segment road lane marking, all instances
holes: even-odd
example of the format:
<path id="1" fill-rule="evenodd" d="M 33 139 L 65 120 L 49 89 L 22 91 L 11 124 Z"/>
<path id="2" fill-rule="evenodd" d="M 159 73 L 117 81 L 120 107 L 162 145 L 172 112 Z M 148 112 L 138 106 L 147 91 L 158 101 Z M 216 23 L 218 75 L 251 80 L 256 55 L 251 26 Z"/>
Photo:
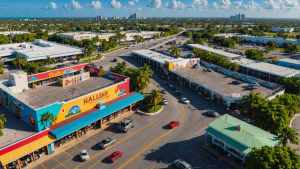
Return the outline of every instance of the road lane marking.
<path id="1" fill-rule="evenodd" d="M 176 128 L 179 126 L 175 127 L 172 129 L 171 129 L 167 132 L 155 140 L 143 149 L 137 153 L 137 154 L 132 157 L 122 165 L 117 169 L 121 169 L 123 168 L 137 157 L 146 150 L 158 141 L 160 140 L 175 129 Z M 183 117 L 184 119 L 185 114 L 185 110 L 182 104 L 181 104 L 183 112 L 182 115 L 181 119 L 178 121 L 182 121 Z"/>
<path id="2" fill-rule="evenodd" d="M 59 163 L 67 169 L 69 169 L 67 167 L 62 164 L 62 163 L 57 160 L 58 159 L 52 158 Z"/>
<path id="3" fill-rule="evenodd" d="M 154 121 L 141 128 L 128 136 L 116 143 L 100 152 L 95 155 L 88 160 L 89 161 L 95 157 L 99 155 L 109 149 L 117 145 L 127 139 L 140 131 L 145 128 L 157 121 L 157 120 Z M 76 167 L 74 168 L 76 169 L 87 162 L 87 161 L 82 163 Z M 97 162 L 90 167 L 88 168 L 91 168 L 100 162 L 99 160 L 98 162 Z"/>
<path id="4" fill-rule="evenodd" d="M 152 169 L 156 166 L 154 166 L 150 169 Z"/>

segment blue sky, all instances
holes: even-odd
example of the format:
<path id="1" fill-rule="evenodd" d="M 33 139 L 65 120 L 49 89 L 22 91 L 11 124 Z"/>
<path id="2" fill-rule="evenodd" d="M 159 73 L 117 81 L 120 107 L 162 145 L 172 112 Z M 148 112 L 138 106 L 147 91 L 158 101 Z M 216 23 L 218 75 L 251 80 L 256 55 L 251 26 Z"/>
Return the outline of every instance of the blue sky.
<path id="1" fill-rule="evenodd" d="M 229 17 L 230 15 L 234 15 L 238 13 L 244 13 L 249 18 L 299 18 L 299 0 L 186 0 L 182 1 L 174 0 L 102 0 L 98 1 L 86 0 L 10 0 L 3 0 L 0 5 L 0 17 L 94 17 L 97 15 L 101 15 L 105 17 L 111 17 L 115 15 L 122 17 L 128 16 L 133 13 L 140 13 L 140 16 L 147 17 Z"/>

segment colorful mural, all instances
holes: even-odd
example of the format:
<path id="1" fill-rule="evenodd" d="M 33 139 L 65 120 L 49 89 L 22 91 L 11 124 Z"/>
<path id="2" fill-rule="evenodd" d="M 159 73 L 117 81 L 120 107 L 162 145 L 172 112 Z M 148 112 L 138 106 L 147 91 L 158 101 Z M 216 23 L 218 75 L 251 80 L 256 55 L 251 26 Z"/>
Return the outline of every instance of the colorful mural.
<path id="1" fill-rule="evenodd" d="M 62 79 L 60 79 L 58 80 L 60 85 L 62 85 L 64 87 L 68 85 L 70 85 L 86 80 L 90 78 L 90 72 L 85 72 L 87 73 L 84 73 L 70 77 Z"/>
<path id="2" fill-rule="evenodd" d="M 64 117 L 66 118 L 70 117 L 79 113 L 81 113 L 81 110 L 79 106 L 78 105 L 74 105 L 74 106 L 69 109 L 71 110 L 69 110 L 67 115 Z"/>
<path id="3" fill-rule="evenodd" d="M 191 67 L 195 64 L 200 64 L 200 59 L 196 58 L 196 59 L 183 60 L 178 62 L 173 62 L 172 65 L 172 69 L 183 68 L 187 68 Z"/>
<path id="4" fill-rule="evenodd" d="M 28 83 L 30 83 L 41 80 L 54 77 L 69 73 L 75 72 L 83 69 L 86 65 L 87 64 L 80 64 L 82 65 L 71 66 L 73 67 L 64 68 L 56 70 L 54 70 L 49 72 L 45 72 L 41 73 L 28 76 L 27 77 L 27 78 Z"/>
<path id="5" fill-rule="evenodd" d="M 114 78 L 125 79 L 129 77 L 125 76 L 114 73 L 102 70 L 98 68 L 91 66 L 87 65 L 86 67 L 85 65 L 85 69 L 89 71 L 94 74 L 99 74 L 97 75 L 105 78 L 106 78 L 106 77 L 110 79 Z"/>

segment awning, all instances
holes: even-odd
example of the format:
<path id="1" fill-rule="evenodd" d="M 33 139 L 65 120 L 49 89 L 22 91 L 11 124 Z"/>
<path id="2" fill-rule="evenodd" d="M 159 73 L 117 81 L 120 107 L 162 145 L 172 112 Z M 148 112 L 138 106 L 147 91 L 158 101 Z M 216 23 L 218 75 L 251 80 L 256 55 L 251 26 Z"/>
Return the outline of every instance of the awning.
<path id="1" fill-rule="evenodd" d="M 49 135 L 48 135 L 41 138 L 23 146 L 19 148 L 7 153 L 0 156 L 0 160 L 3 166 L 22 157 L 39 149 L 55 141 L 56 140 L 53 136 Z"/>
<path id="2" fill-rule="evenodd" d="M 112 104 L 101 110 L 96 111 L 75 121 L 74 121 L 63 126 L 50 132 L 56 139 L 59 139 L 88 125 L 106 116 L 123 108 L 131 104 L 143 99 L 143 95 L 136 93 L 115 103 Z"/>

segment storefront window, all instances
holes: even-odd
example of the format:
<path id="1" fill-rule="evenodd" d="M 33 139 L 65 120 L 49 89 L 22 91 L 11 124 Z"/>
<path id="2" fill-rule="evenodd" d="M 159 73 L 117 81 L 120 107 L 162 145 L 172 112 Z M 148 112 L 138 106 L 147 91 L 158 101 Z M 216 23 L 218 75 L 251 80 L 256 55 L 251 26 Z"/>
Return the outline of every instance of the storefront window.
<path id="1" fill-rule="evenodd" d="M 50 80 L 48 79 L 43 81 L 43 85 L 47 85 L 50 84 Z"/>
<path id="2" fill-rule="evenodd" d="M 34 152 L 35 158 L 36 160 L 41 158 L 45 156 L 46 154 L 46 149 L 47 151 L 46 147 L 44 147 Z"/>
<path id="3" fill-rule="evenodd" d="M 86 128 L 87 132 L 92 131 L 90 130 L 94 129 L 94 123 L 92 123 L 86 126 Z"/>
<path id="4" fill-rule="evenodd" d="M 78 130 L 78 137 L 82 137 L 80 136 L 85 135 L 85 128 L 81 128 L 83 129 Z"/>
<path id="5" fill-rule="evenodd" d="M 17 161 L 18 160 L 14 161 L 6 165 L 6 168 L 9 169 L 19 169 L 19 166 Z"/>
<path id="6" fill-rule="evenodd" d="M 63 145 L 70 142 L 71 141 L 75 139 L 76 139 L 76 133 L 74 132 L 68 135 L 63 138 Z"/>
<path id="7" fill-rule="evenodd" d="M 101 120 L 103 120 L 103 124 L 109 121 L 108 118 L 108 116 L 105 117 Z"/>
<path id="8" fill-rule="evenodd" d="M 214 142 L 215 140 L 215 144 L 216 143 L 222 147 L 224 147 L 224 144 L 221 142 L 215 139 Z"/>
<path id="9" fill-rule="evenodd" d="M 21 158 L 20 157 L 20 161 L 21 167 L 25 167 L 29 164 L 34 161 L 33 154 L 31 153 L 27 155 Z"/>
<path id="10" fill-rule="evenodd" d="M 62 146 L 62 139 L 58 139 L 60 140 L 56 140 L 54 143 L 54 148 L 56 149 Z"/>
<path id="11" fill-rule="evenodd" d="M 59 82 L 58 81 L 58 77 L 53 77 L 55 78 L 51 78 L 51 83 Z"/>

